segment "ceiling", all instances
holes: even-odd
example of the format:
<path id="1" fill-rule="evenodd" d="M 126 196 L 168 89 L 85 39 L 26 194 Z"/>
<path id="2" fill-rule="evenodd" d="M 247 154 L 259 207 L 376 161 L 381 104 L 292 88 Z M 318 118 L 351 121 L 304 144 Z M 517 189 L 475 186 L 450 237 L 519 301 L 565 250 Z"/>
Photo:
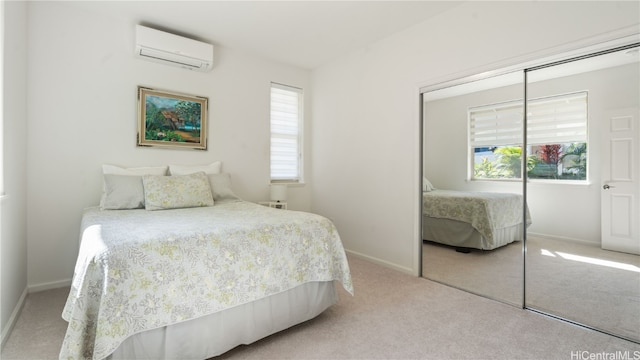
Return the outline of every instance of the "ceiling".
<path id="1" fill-rule="evenodd" d="M 341 55 L 366 46 L 378 40 L 458 6 L 462 2 L 448 1 L 75 1 L 66 4 L 104 15 L 119 18 L 123 21 L 147 26 L 193 38 L 260 57 L 308 69 L 312 69 L 322 65 Z"/>

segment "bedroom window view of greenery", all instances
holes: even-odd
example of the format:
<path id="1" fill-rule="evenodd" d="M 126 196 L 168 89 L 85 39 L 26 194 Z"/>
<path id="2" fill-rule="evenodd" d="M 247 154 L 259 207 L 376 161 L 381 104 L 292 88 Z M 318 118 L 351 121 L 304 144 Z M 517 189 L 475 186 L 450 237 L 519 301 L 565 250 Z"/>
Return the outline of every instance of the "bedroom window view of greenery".
<path id="1" fill-rule="evenodd" d="M 527 109 L 527 130 L 526 165 L 527 177 L 531 179 L 587 181 L 587 92 L 574 93 L 530 100 Z M 522 175 L 522 129 L 524 111 L 522 100 L 505 103 L 469 108 L 469 141 L 472 169 L 472 179 L 520 179 Z"/>
<path id="2" fill-rule="evenodd" d="M 302 119 L 303 109 L 302 105 L 303 95 L 302 89 L 274 83 L 271 83 L 270 136 L 270 173 L 272 183 L 279 182 L 302 182 Z"/>

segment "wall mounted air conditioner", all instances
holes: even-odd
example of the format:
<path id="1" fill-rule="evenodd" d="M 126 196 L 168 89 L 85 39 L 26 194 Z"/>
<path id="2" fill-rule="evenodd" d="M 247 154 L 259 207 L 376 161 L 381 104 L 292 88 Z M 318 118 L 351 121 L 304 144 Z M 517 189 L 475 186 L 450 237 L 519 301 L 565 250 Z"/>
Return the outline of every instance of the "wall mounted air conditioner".
<path id="1" fill-rule="evenodd" d="M 136 56 L 147 60 L 197 71 L 206 72 L 211 71 L 213 64 L 213 45 L 161 31 L 140 25 L 136 25 L 136 41 L 135 52 Z"/>

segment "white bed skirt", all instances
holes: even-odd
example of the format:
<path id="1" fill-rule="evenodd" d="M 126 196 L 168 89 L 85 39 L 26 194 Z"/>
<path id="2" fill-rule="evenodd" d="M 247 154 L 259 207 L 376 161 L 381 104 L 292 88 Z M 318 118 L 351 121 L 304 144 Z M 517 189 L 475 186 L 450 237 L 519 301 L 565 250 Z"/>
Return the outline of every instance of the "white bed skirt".
<path id="1" fill-rule="evenodd" d="M 523 236 L 523 227 L 522 223 L 512 226 L 500 229 L 493 229 L 494 240 L 491 241 L 483 236 L 469 224 L 460 221 L 448 219 L 434 218 L 423 215 L 423 240 L 431 241 L 456 247 L 467 248 L 474 248 L 484 250 L 491 250 L 508 244 L 514 241 L 522 240 Z"/>
<path id="2" fill-rule="evenodd" d="M 333 281 L 307 283 L 290 290 L 278 294 L 203 317 L 133 335 L 125 340 L 108 358 L 113 360 L 136 359 L 205 359 L 219 355 L 242 344 L 249 344 L 270 335 L 315 317 L 338 301 L 336 286 Z"/>

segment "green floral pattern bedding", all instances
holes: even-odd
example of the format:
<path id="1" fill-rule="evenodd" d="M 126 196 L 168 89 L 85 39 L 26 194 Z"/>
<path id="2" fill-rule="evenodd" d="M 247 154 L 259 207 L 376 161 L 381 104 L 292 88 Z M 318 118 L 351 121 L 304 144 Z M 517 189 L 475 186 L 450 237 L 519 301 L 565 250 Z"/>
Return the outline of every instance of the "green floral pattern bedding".
<path id="1" fill-rule="evenodd" d="M 147 211 L 143 209 L 102 211 L 97 207 L 84 210 L 81 227 L 81 244 L 70 293 L 62 315 L 69 324 L 60 355 L 60 359 L 103 359 L 116 349 L 123 340 L 132 334 L 196 318 L 291 289 L 306 282 L 339 280 L 346 290 L 353 294 L 353 287 L 346 256 L 338 234 L 332 222 L 321 216 L 308 213 L 275 209 L 241 201 L 231 201 L 208 207 L 154 211 Z"/>
<path id="2" fill-rule="evenodd" d="M 468 223 L 490 242 L 494 242 L 494 230 L 501 229 L 522 223 L 522 196 L 518 194 L 485 192 L 469 192 L 446 190 L 436 190 L 429 192 L 423 192 L 423 214 L 430 217 L 450 219 Z M 531 220 L 527 210 L 527 224 L 531 224 Z"/>

